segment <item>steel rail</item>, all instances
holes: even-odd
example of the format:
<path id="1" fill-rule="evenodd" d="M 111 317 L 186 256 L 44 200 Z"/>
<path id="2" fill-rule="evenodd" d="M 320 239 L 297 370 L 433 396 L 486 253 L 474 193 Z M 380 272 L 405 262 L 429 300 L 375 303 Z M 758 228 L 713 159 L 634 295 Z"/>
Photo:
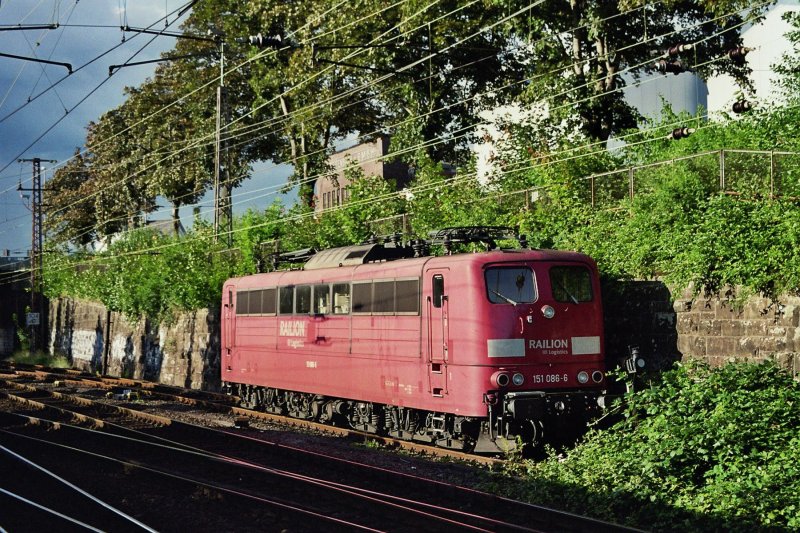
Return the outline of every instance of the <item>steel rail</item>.
<path id="1" fill-rule="evenodd" d="M 223 486 L 198 480 L 139 463 L 126 461 L 113 457 L 63 444 L 0 429 L 0 433 L 11 434 L 15 436 L 37 442 L 44 445 L 90 456 L 94 458 L 116 463 L 126 468 L 141 470 L 195 485 L 256 501 L 283 509 L 311 516 L 315 518 L 365 531 L 380 531 L 375 529 L 362 526 L 362 525 L 336 518 L 295 506 L 290 505 L 278 500 L 250 494 Z M 76 428 L 85 430 L 87 428 Z"/>
<path id="2" fill-rule="evenodd" d="M 157 447 L 179 453 L 185 453 L 229 465 L 248 469 L 313 485 L 362 500 L 371 502 L 416 514 L 425 518 L 441 522 L 449 526 L 462 527 L 476 531 L 490 531 L 480 527 L 462 522 L 443 515 L 451 515 L 485 522 L 495 528 L 510 530 L 535 532 L 537 530 L 487 517 L 467 513 L 426 503 L 336 482 L 257 464 L 237 458 L 200 449 L 186 449 L 195 448 L 175 441 L 170 441 L 174 446 L 167 445 L 120 435 L 110 434 L 87 428 L 67 425 L 39 418 L 36 425 L 51 424 L 53 428 L 88 432 L 101 435 L 105 438 L 129 440 L 137 444 Z M 109 456 L 39 439 L 18 433 L 0 429 L 0 432 L 9 433 L 93 455 L 106 459 L 118 461 L 130 466 L 139 466 L 151 471 L 175 476 L 180 479 L 197 483 L 212 488 L 218 488 L 213 483 L 168 472 L 164 470 L 138 463 L 131 463 Z M 322 455 L 326 459 L 337 459 Z M 262 498 L 251 493 L 251 497 Z M 32 419 L 25 415 L 17 415 Z M 435 514 L 434 510 L 443 514 Z"/>
<path id="3" fill-rule="evenodd" d="M 267 467 L 237 458 L 212 452 L 172 440 L 158 437 L 160 441 L 169 444 L 156 444 L 152 442 L 153 436 L 125 428 L 131 432 L 144 435 L 148 441 L 116 434 L 112 437 L 128 439 L 138 443 L 158 446 L 183 453 L 194 453 L 206 458 L 240 466 L 259 470 L 275 475 L 282 475 L 334 489 L 339 489 L 352 496 L 378 498 L 378 502 L 390 505 L 395 502 L 400 502 L 400 508 L 410 511 L 412 505 L 418 506 L 416 512 L 425 514 L 430 508 L 448 513 L 456 517 L 480 520 L 496 528 L 511 530 L 534 531 L 529 527 L 516 525 L 487 517 L 466 514 L 456 510 L 433 506 L 426 503 L 337 483 Z M 253 441 L 266 445 L 278 446 L 329 460 L 333 460 L 372 470 L 378 470 L 411 479 L 450 488 L 455 488 L 480 496 L 489 496 L 501 502 L 525 506 L 538 513 L 558 514 L 564 521 L 591 529 L 602 530 L 620 529 L 620 526 L 581 516 L 495 496 L 437 481 L 392 471 L 323 454 L 286 446 L 246 436 L 239 435 L 228 431 L 179 422 L 177 424 L 212 432 L 220 433 L 231 437 Z M 88 431 L 92 430 L 78 427 L 73 429 Z M 443 517 L 438 517 L 439 521 L 448 519 Z M 456 525 L 457 519 L 450 523 Z M 48 406 L 53 409 L 63 409 Z"/>
<path id="4" fill-rule="evenodd" d="M 22 503 L 36 508 L 37 510 L 45 512 L 91 531 L 102 533 L 102 530 L 96 528 L 84 522 L 78 520 L 28 499 L 0 487 L 0 493 L 16 500 Z M 5 531 L 1 528 L 0 526 L 0 531 Z"/>
<path id="5" fill-rule="evenodd" d="M 1 451 L 49 476 L 99 505 L 107 509 L 127 521 L 129 521 L 144 530 L 153 533 L 158 533 L 157 530 L 153 529 L 129 515 L 110 505 L 58 475 L 30 460 L 22 456 L 0 444 L 0 451 Z"/>
<path id="6" fill-rule="evenodd" d="M 235 406 L 228 406 L 211 402 L 204 404 L 204 401 L 183 397 L 176 399 L 181 395 L 174 395 L 172 398 L 183 403 L 208 406 L 220 412 L 226 411 L 235 416 L 245 417 L 279 424 L 291 427 L 310 429 L 324 433 L 348 437 L 354 437 L 366 439 L 388 446 L 396 447 L 408 451 L 436 457 L 451 458 L 486 465 L 497 465 L 502 464 L 504 460 L 493 457 L 481 456 L 429 445 L 361 431 L 350 428 L 339 427 L 306 420 L 253 410 Z M 117 382 L 134 384 L 139 382 L 132 380 L 121 380 L 117 378 L 101 378 L 113 382 Z M 21 371 L 17 370 L 18 375 L 35 377 L 37 372 Z M 90 378 L 91 381 L 99 378 Z"/>
<path id="7" fill-rule="evenodd" d="M 210 452 L 197 453 L 180 447 L 171 447 L 122 436 L 143 445 L 166 448 L 179 453 L 187 453 L 225 464 L 262 472 L 271 475 L 290 479 L 302 483 L 310 484 L 364 501 L 390 507 L 400 511 L 412 513 L 426 519 L 438 521 L 449 527 L 457 527 L 475 531 L 492 531 L 497 529 L 536 532 L 537 530 L 490 518 L 400 497 L 291 472 L 285 470 L 272 468 L 227 456 Z M 217 490 L 225 490 L 223 486 L 195 477 L 190 477 L 137 462 L 132 462 L 66 445 L 45 440 L 1 429 L 0 432 L 9 433 L 73 451 L 87 454 L 104 459 L 118 462 L 128 467 L 138 467 L 154 473 L 171 476 L 184 481 L 202 485 Z M 451 518 L 448 515 L 475 520 L 491 525 L 493 529 L 488 529 Z M 119 436 L 85 428 L 73 427 L 72 429 L 90 432 L 114 439 Z M 240 491 L 232 492 L 247 497 L 262 500 L 263 496 Z M 61 430 L 70 426 L 60 425 Z"/>

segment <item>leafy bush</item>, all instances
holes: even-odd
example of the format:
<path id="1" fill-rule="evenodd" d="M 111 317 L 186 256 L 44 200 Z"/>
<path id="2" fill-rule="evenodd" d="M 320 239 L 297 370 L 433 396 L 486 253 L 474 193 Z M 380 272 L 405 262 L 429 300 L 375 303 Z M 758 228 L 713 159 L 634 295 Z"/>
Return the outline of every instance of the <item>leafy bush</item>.
<path id="1" fill-rule="evenodd" d="M 155 320 L 169 320 L 174 311 L 193 309 L 219 304 L 222 284 L 233 272 L 232 262 L 220 252 L 222 247 L 214 243 L 210 230 L 202 225 L 183 239 L 170 238 L 151 230 L 139 230 L 126 234 L 124 238 L 112 244 L 107 251 L 95 254 L 53 255 L 47 257 L 44 271 L 45 293 L 49 298 L 64 296 L 100 301 L 111 310 L 121 312 L 133 320 L 145 316 Z"/>
<path id="2" fill-rule="evenodd" d="M 559 506 L 568 504 L 571 510 L 654 530 L 730 530 L 800 528 L 800 384 L 773 364 L 731 363 L 715 370 L 699 364 L 684 365 L 658 376 L 648 387 L 627 397 L 618 423 L 603 431 L 591 431 L 585 440 L 564 456 L 552 454 L 545 462 L 521 461 L 510 467 L 511 474 L 525 474 L 527 480 L 519 490 L 530 500 Z"/>

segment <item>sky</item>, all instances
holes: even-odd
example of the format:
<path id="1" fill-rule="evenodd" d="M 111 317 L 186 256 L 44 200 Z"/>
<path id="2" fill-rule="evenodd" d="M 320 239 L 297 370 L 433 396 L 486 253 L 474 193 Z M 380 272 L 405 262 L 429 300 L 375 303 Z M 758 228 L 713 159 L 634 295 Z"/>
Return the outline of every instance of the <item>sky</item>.
<path id="1" fill-rule="evenodd" d="M 16 190 L 20 181 L 23 188 L 31 188 L 32 163 L 17 160 L 34 158 L 57 160 L 56 164 L 42 163 L 45 181 L 85 143 L 87 125 L 124 101 L 123 88 L 138 85 L 154 72 L 155 64 L 122 68 L 109 78 L 109 66 L 154 59 L 174 46 L 175 38 L 125 32 L 124 37 L 120 27 L 163 29 L 168 14 L 169 31 L 180 31 L 180 25 L 174 14 L 186 2 L 175 0 L 0 0 L 0 47 L 0 53 L 72 64 L 73 74 L 64 66 L 32 62 L 14 58 L 0 57 L 0 253 L 8 249 L 11 255 L 26 255 L 31 246 L 31 215 L 24 192 Z M 275 198 L 275 194 L 263 196 L 285 182 L 290 170 L 286 167 L 266 163 L 254 167 L 253 178 L 234 193 L 234 213 L 240 212 L 247 208 L 263 208 Z M 59 28 L 6 31 L 10 27 L 24 25 L 45 25 L 59 23 Z M 168 203 L 162 200 L 158 203 L 165 208 L 150 215 L 151 219 L 169 219 Z M 191 206 L 180 212 L 186 226 L 191 219 Z M 207 212 L 214 203 L 208 196 L 201 211 Z"/>

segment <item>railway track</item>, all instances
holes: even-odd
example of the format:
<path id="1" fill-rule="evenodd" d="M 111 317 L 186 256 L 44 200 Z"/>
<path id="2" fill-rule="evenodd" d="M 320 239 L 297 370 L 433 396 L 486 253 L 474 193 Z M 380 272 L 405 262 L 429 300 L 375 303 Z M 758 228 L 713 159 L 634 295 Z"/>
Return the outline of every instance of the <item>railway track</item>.
<path id="1" fill-rule="evenodd" d="M 143 524 L 159 524 L 158 530 L 185 530 L 186 522 L 174 523 L 141 510 L 154 508 L 142 501 L 149 493 L 154 500 L 164 493 L 161 487 L 169 487 L 169 494 L 182 496 L 179 510 L 166 503 L 162 512 L 192 516 L 192 506 L 201 502 L 195 516 L 213 515 L 218 524 L 259 524 L 252 530 L 287 530 L 496 531 L 622 531 L 619 526 L 509 500 L 453 485 L 278 444 L 242 434 L 233 428 L 219 429 L 196 426 L 109 403 L 104 392 L 96 400 L 35 386 L 51 385 L 52 373 L 36 369 L 34 377 L 24 372 L 0 376 L 3 413 L 0 419 L 0 445 L 67 479 L 78 479 L 94 489 L 90 492 L 111 507 L 119 506 Z M 192 400 L 228 410 L 220 398 L 204 397 Z M 107 382 L 90 390 L 107 392 L 120 385 Z M 67 376 L 85 385 L 84 378 L 70 373 L 60 377 L 66 386 Z M 122 500 L 117 492 L 104 489 L 124 487 Z M 155 394 L 170 395 L 177 391 L 150 391 Z M 98 378 L 85 378 L 96 383 Z"/>
<path id="2" fill-rule="evenodd" d="M 95 387 L 117 392 L 110 395 L 120 400 L 131 399 L 146 399 L 180 403 L 210 410 L 219 413 L 226 413 L 241 420 L 252 419 L 299 428 L 304 428 L 325 433 L 356 439 L 366 440 L 416 453 L 438 457 L 444 457 L 487 465 L 500 464 L 502 460 L 492 457 L 476 455 L 364 432 L 345 427 L 340 427 L 237 407 L 238 398 L 216 393 L 184 389 L 157 384 L 148 381 L 111 377 L 100 377 L 74 370 L 41 368 L 15 367 L 7 367 L 9 379 L 28 378 L 34 381 L 57 383 L 64 386 Z"/>

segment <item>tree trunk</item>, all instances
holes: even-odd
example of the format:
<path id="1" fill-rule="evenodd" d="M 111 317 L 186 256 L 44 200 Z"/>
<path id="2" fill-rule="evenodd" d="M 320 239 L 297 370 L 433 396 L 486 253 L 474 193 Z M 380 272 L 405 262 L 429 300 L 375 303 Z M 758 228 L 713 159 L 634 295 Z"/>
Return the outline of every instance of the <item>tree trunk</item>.
<path id="1" fill-rule="evenodd" d="M 172 202 L 172 215 L 173 229 L 175 237 L 179 237 L 180 221 L 179 212 L 180 206 L 180 202 Z"/>

